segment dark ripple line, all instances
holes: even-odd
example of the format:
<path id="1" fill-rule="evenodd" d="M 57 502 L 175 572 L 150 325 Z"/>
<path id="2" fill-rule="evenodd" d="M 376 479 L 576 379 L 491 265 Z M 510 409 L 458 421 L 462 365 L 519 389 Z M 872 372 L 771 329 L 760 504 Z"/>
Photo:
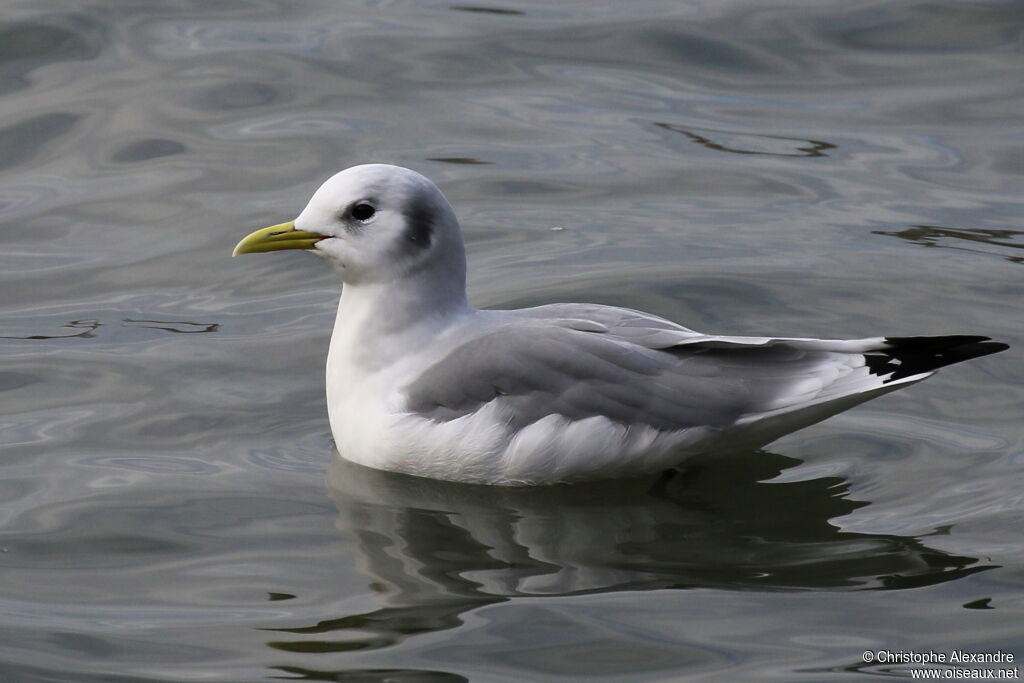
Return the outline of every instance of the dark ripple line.
<path id="1" fill-rule="evenodd" d="M 178 334 L 189 334 L 210 333 L 218 331 L 221 323 L 204 323 L 184 321 L 172 321 L 124 318 L 121 327 L 137 327 L 167 331 Z M 25 340 L 45 340 L 75 338 L 92 338 L 96 337 L 95 331 L 105 324 L 97 319 L 84 319 L 71 321 L 61 326 L 69 328 L 85 328 L 82 332 L 59 335 L 0 335 L 0 339 Z M 197 329 L 185 329 L 177 326 L 191 326 Z"/>
<path id="2" fill-rule="evenodd" d="M 490 165 L 495 162 L 481 160 L 473 157 L 433 157 L 425 159 L 428 161 L 433 161 L 443 163 L 466 165 Z"/>
<path id="3" fill-rule="evenodd" d="M 944 248 L 989 255 L 993 255 L 993 252 L 948 244 L 944 244 L 942 240 L 958 240 L 1014 249 L 1024 249 L 1024 244 L 1019 244 L 1008 241 L 1024 235 L 1024 231 L 1007 229 L 957 228 L 929 225 L 914 225 L 906 229 L 895 231 L 872 231 L 872 234 L 896 237 L 924 247 Z M 1024 263 L 1024 257 L 998 254 L 1011 263 Z"/>
<path id="4" fill-rule="evenodd" d="M 94 331 L 103 325 L 99 320 L 93 319 L 86 319 L 82 320 L 73 320 L 61 327 L 80 328 L 85 327 L 86 329 L 80 333 L 61 335 L 40 335 L 16 336 L 0 335 L 1 339 L 34 340 L 42 340 L 72 338 L 91 338 L 95 337 Z"/>
<path id="5" fill-rule="evenodd" d="M 507 16 L 524 15 L 524 11 L 504 8 L 497 8 L 477 6 L 453 6 L 448 9 L 453 11 L 457 11 L 473 13 L 481 13 Z"/>
<path id="6" fill-rule="evenodd" d="M 217 331 L 220 327 L 220 323 L 200 323 L 184 321 L 171 321 L 132 319 L 122 319 L 122 327 L 141 327 L 149 329 L 157 329 L 182 334 L 208 333 Z M 168 326 L 183 325 L 193 326 L 202 329 L 180 329 Z"/>
<path id="7" fill-rule="evenodd" d="M 660 128 L 685 135 L 693 141 L 703 146 L 713 150 L 746 155 L 758 155 L 782 157 L 827 157 L 825 150 L 836 149 L 837 145 L 824 141 L 766 134 L 757 134 L 706 128 L 691 128 L 687 130 L 678 125 L 661 122 L 653 122 Z M 742 137 L 778 140 L 801 143 L 807 143 L 807 146 L 797 146 L 798 153 L 771 152 L 728 147 L 724 144 L 715 142 L 710 138 L 692 131 L 702 131 Z"/>
<path id="8" fill-rule="evenodd" d="M 304 667 L 282 665 L 269 668 L 296 675 L 287 677 L 281 676 L 273 676 L 269 678 L 289 680 L 332 681 L 350 680 L 355 681 L 390 681 L 396 683 L 411 683 L 428 680 L 434 683 L 467 683 L 470 679 L 458 674 L 445 671 L 422 669 L 355 669 L 333 670 L 317 670 Z"/>

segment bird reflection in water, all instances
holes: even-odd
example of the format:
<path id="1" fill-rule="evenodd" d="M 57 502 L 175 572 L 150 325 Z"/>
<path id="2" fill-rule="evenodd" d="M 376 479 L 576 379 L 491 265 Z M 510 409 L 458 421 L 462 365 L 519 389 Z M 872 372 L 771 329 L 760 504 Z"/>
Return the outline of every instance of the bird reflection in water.
<path id="1" fill-rule="evenodd" d="M 410 635 L 458 627 L 466 611 L 519 597 L 562 596 L 605 592 L 700 588 L 771 591 L 820 591 L 901 589 L 941 583 L 991 568 L 970 557 L 952 555 L 929 547 L 915 537 L 845 532 L 828 521 L 869 504 L 847 499 L 848 483 L 837 476 L 785 483 L 765 482 L 797 460 L 762 451 L 720 458 L 653 484 L 650 479 L 561 486 L 512 488 L 448 483 L 370 469 L 333 457 L 328 488 L 340 512 L 338 526 L 353 536 L 361 554 L 360 564 L 378 595 L 380 607 L 368 613 L 345 615 L 306 626 L 271 630 L 291 635 L 268 643 L 274 649 L 296 652 L 335 652 L 391 646 Z"/>

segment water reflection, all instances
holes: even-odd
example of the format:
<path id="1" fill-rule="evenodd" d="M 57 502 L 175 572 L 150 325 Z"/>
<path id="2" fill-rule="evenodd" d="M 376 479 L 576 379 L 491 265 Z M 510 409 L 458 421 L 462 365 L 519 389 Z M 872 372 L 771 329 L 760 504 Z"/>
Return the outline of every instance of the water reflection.
<path id="1" fill-rule="evenodd" d="M 475 6 L 453 6 L 448 9 L 455 11 L 501 15 L 505 15 L 512 16 L 525 14 L 525 12 L 518 10 L 506 8 Z"/>
<path id="2" fill-rule="evenodd" d="M 947 248 L 977 253 L 992 254 L 991 250 L 970 248 L 962 243 L 967 242 L 1004 248 L 1024 249 L 1024 242 L 1019 241 L 1024 232 L 1020 230 L 969 228 L 953 228 L 930 225 L 915 225 L 900 231 L 871 231 L 875 234 L 897 237 L 921 246 Z M 1000 254 L 1006 260 L 1013 263 L 1024 263 L 1024 256 Z"/>
<path id="3" fill-rule="evenodd" d="M 36 68 L 59 62 L 94 60 L 101 52 L 102 32 L 97 23 L 83 16 L 65 17 L 48 17 L 51 23 L 15 22 L 0 24 L 0 95 L 16 91 L 31 85 L 29 76 Z"/>
<path id="4" fill-rule="evenodd" d="M 299 628 L 271 629 L 305 638 L 273 639 L 268 646 L 291 652 L 335 652 L 387 647 L 413 634 L 457 627 L 468 610 L 520 596 L 561 596 L 609 591 L 702 588 L 734 590 L 851 590 L 908 588 L 949 581 L 987 568 L 975 558 L 946 554 L 911 537 L 843 532 L 827 521 L 868 504 L 847 499 L 848 483 L 836 477 L 775 484 L 763 482 L 797 461 L 771 453 L 759 452 L 726 458 L 660 482 L 642 480 L 532 489 L 510 489 L 445 483 L 375 471 L 334 459 L 329 474 L 330 492 L 340 512 L 339 526 L 357 539 L 363 568 L 382 606 L 372 612 L 344 615 Z"/>
<path id="5" fill-rule="evenodd" d="M 19 335 L 0 335 L 1 339 L 38 340 L 43 340 L 78 337 L 81 338 L 92 338 L 96 336 L 95 331 L 104 324 L 95 319 L 87 319 L 83 320 L 72 320 L 61 327 L 82 330 L 79 332 L 75 332 L 64 334 L 41 334 Z"/>
<path id="6" fill-rule="evenodd" d="M 272 667 L 286 674 L 295 674 L 289 677 L 271 677 L 287 680 L 330 681 L 349 681 L 363 683 L 374 683 L 379 682 L 398 683 L 467 683 L 469 679 L 454 673 L 434 670 L 408 669 L 348 669 L 344 671 L 316 670 L 304 667 L 286 666 Z"/>
<path id="7" fill-rule="evenodd" d="M 155 320 L 133 319 L 125 318 L 122 322 L 122 327 L 141 327 L 150 329 L 154 329 L 183 334 L 205 333 L 214 332 L 218 330 L 220 326 L 218 323 L 203 323 L 183 321 L 169 321 Z"/>
<path id="8" fill-rule="evenodd" d="M 836 145 L 823 141 L 774 135 L 743 133 L 716 129 L 686 128 L 673 124 L 661 122 L 654 122 L 657 127 L 684 135 L 694 142 L 713 150 L 746 155 L 761 155 L 781 157 L 821 157 L 828 156 L 824 151 L 834 149 Z"/>
<path id="9" fill-rule="evenodd" d="M 181 334 L 209 333 L 219 331 L 220 323 L 210 323 L 148 319 L 122 318 L 120 327 L 152 329 Z M 0 339 L 35 340 L 45 340 L 69 338 L 93 338 L 97 336 L 96 331 L 105 324 L 97 319 L 71 320 L 60 327 L 82 331 L 69 333 L 53 334 L 0 335 Z"/>
<path id="10" fill-rule="evenodd" d="M 431 157 L 426 159 L 427 161 L 431 161 L 443 163 L 463 165 L 491 165 L 493 162 L 481 160 L 473 157 Z"/>
<path id="11" fill-rule="evenodd" d="M 131 142 L 124 145 L 112 155 L 112 161 L 126 163 L 133 163 L 147 161 L 159 158 L 183 153 L 187 151 L 186 146 L 174 140 L 159 138 L 150 138 Z"/>
<path id="12" fill-rule="evenodd" d="M 44 153 L 50 143 L 68 134 L 82 117 L 68 112 L 51 112 L 29 117 L 6 126 L 0 129 L 0 169 L 10 169 L 29 164 Z"/>

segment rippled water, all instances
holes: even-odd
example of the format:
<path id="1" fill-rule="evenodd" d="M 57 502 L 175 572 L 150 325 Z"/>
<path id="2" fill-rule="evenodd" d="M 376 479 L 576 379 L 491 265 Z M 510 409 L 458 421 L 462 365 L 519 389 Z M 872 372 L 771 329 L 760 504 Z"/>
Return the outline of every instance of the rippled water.
<path id="1" fill-rule="evenodd" d="M 175 681 L 848 680 L 853 675 L 909 675 L 909 666 L 863 663 L 863 650 L 1024 651 L 1024 542 L 1021 537 L 1024 273 L 1021 11 L 1015 2 L 757 2 L 753 0 L 454 4 L 439 2 L 99 2 L 76 4 L 8 2 L 0 21 L 0 492 L 0 679 L 14 681 Z M 407 165 L 435 178 L 458 209 L 467 235 L 472 300 L 483 307 L 584 299 L 651 310 L 702 330 L 731 333 L 830 336 L 961 332 L 990 334 L 1013 347 L 779 441 L 769 453 L 734 454 L 677 480 L 518 491 L 449 486 L 332 463 L 321 375 L 338 286 L 319 260 L 297 253 L 229 260 L 230 247 L 247 231 L 293 217 L 319 182 L 341 167 L 374 160 Z"/>

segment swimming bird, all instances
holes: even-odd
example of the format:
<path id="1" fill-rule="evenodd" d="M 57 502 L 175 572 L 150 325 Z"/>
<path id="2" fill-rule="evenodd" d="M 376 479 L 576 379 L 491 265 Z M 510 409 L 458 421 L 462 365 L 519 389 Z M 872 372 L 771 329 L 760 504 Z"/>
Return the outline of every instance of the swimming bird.
<path id="1" fill-rule="evenodd" d="M 477 310 L 466 298 L 466 261 L 461 230 L 452 206 L 432 182 L 409 168 L 370 163 L 339 172 L 321 185 L 295 220 L 253 232 L 238 243 L 232 255 L 292 249 L 313 250 L 339 273 L 343 288 L 326 364 L 327 407 L 334 440 L 341 457 L 374 468 L 457 482 L 500 485 L 538 485 L 659 473 L 724 450 L 755 448 L 867 400 L 927 378 L 938 368 L 1009 348 L 982 336 L 879 337 L 845 340 L 708 335 L 638 310 L 593 304 L 558 303 L 516 310 Z"/>

